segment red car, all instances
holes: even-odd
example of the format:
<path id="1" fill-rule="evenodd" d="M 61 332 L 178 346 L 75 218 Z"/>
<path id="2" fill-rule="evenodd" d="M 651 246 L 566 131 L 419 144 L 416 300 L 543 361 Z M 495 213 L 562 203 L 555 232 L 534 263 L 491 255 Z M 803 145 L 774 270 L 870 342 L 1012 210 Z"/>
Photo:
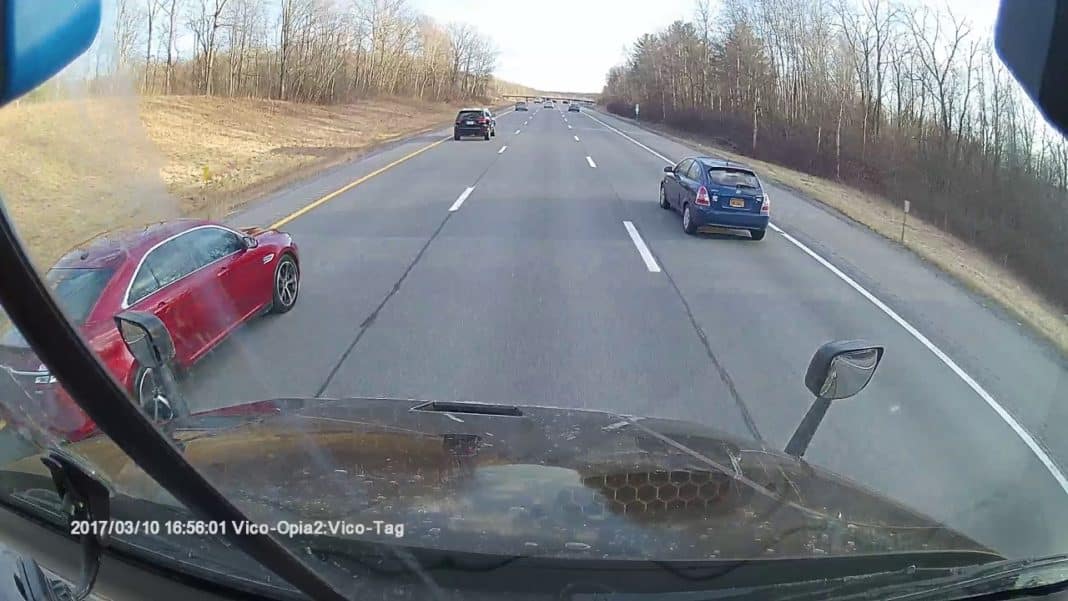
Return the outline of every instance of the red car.
<path id="1" fill-rule="evenodd" d="M 44 277 L 57 301 L 113 376 L 142 404 L 155 390 L 155 374 L 137 365 L 119 336 L 113 317 L 126 309 L 153 313 L 163 321 L 173 338 L 176 352 L 175 363 L 179 371 L 190 367 L 241 324 L 264 313 L 287 313 L 297 301 L 300 274 L 296 245 L 287 233 L 256 228 L 237 230 L 205 220 L 183 219 L 102 235 L 68 252 Z M 45 426 L 69 440 L 83 439 L 95 430 L 95 425 L 56 382 L 16 329 L 10 328 L 0 336 L 0 365 L 11 372 L 35 406 L 24 408 Z"/>

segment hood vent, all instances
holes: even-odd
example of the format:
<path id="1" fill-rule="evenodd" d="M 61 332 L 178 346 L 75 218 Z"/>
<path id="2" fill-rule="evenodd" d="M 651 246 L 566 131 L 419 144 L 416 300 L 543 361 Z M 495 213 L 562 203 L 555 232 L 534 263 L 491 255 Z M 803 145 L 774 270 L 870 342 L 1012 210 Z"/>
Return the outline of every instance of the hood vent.
<path id="1" fill-rule="evenodd" d="M 413 407 L 411 411 L 421 411 L 456 414 L 523 417 L 523 412 L 516 406 L 476 403 L 431 401 Z"/>

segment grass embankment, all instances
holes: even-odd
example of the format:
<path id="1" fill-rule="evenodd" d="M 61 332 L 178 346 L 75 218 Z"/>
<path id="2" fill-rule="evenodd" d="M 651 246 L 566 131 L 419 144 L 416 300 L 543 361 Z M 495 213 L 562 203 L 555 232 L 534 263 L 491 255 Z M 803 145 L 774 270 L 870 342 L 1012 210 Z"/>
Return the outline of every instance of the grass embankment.
<path id="1" fill-rule="evenodd" d="M 380 99 L 339 106 L 322 106 L 253 99 L 230 99 L 194 96 L 164 96 L 140 98 L 100 98 L 42 103 L 25 103 L 0 109 L 0 188 L 7 208 L 39 266 L 46 268 L 72 245 L 109 229 L 180 216 L 221 218 L 259 194 L 320 169 L 359 156 L 379 144 L 438 126 L 453 119 L 457 105 L 400 99 Z"/>

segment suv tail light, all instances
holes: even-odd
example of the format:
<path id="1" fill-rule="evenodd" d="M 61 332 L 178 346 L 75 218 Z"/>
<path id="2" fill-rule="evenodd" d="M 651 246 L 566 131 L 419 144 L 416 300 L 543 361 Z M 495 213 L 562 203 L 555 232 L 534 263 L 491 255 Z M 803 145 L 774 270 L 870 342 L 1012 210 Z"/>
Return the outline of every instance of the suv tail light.
<path id="1" fill-rule="evenodd" d="M 765 193 L 763 196 L 763 201 L 761 206 L 760 213 L 764 215 L 770 215 L 770 199 L 769 195 Z"/>
<path id="2" fill-rule="evenodd" d="M 696 205 L 705 206 L 710 206 L 709 196 L 707 190 L 704 186 L 701 186 L 698 191 L 696 196 L 695 203 Z"/>
<path id="3" fill-rule="evenodd" d="M 478 120 L 478 123 L 481 124 L 487 124 L 488 122 L 488 118 L 484 117 L 480 117 Z"/>

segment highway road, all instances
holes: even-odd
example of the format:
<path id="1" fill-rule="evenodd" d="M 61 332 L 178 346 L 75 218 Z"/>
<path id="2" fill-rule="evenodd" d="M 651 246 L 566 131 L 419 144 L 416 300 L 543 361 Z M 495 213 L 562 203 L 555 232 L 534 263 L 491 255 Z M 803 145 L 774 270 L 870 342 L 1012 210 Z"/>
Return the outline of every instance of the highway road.
<path id="1" fill-rule="evenodd" d="M 623 120 L 594 111 L 567 113 L 562 108 L 500 114 L 495 139 L 452 141 L 450 129 L 420 135 L 267 197 L 230 219 L 234 226 L 281 224 L 300 244 L 303 278 L 298 306 L 288 314 L 260 319 L 241 329 L 195 369 L 183 383 L 195 409 L 279 396 L 376 396 L 544 404 L 693 420 L 781 449 L 811 401 L 802 377 L 816 347 L 832 339 L 863 338 L 886 345 L 886 356 L 871 385 L 859 396 L 833 405 L 806 458 L 930 515 L 1013 557 L 1063 552 L 1068 536 L 1068 440 L 1061 433 L 1068 420 L 1068 366 L 1061 356 L 1010 318 L 902 248 L 803 198 L 771 186 L 773 231 L 761 242 L 725 235 L 686 236 L 677 214 L 659 209 L 656 199 L 663 166 L 695 152 Z"/>

